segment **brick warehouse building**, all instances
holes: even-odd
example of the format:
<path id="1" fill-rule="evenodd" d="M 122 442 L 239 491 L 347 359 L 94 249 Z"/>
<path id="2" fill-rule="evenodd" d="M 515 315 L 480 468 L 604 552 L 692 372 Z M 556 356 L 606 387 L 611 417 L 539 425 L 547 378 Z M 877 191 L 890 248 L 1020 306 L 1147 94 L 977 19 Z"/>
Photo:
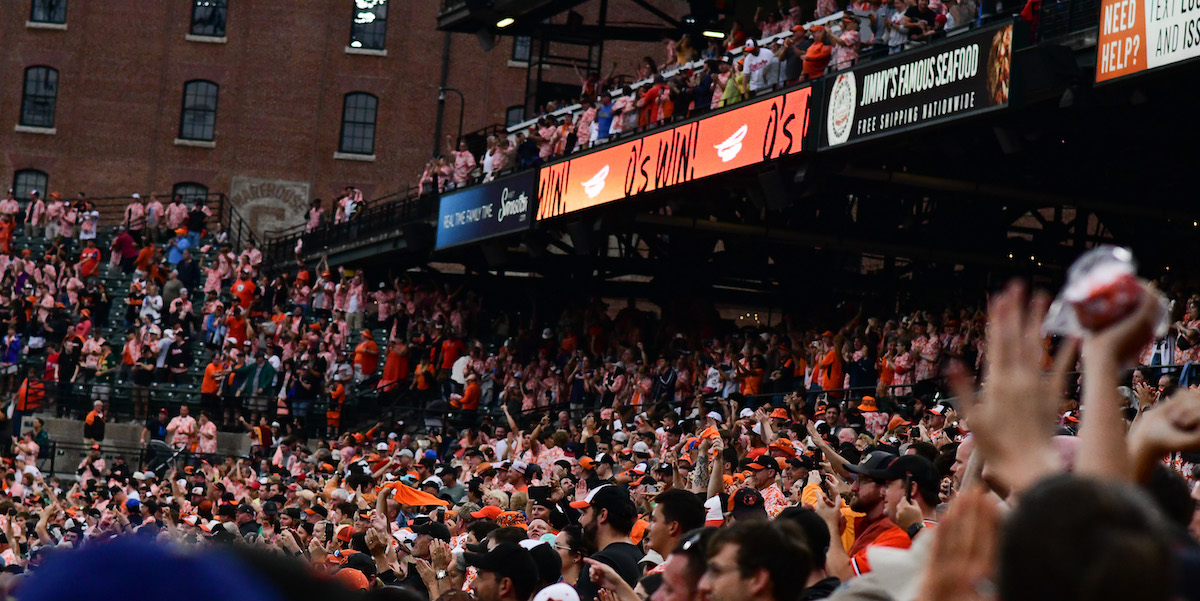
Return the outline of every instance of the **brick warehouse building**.
<path id="1" fill-rule="evenodd" d="M 414 186 L 432 151 L 445 34 L 435 30 L 440 1 L 296 0 L 282 4 L 266 0 L 104 0 L 13 0 L 0 3 L 0 79 L 8 83 L 0 100 L 0 169 L 21 195 L 36 186 L 71 196 L 81 191 L 95 197 L 206 191 L 228 193 L 260 231 L 298 223 L 310 197 L 332 199 L 347 185 L 359 186 L 370 199 Z M 514 38 L 502 37 L 492 51 L 484 52 L 474 35 L 452 34 L 447 85 L 465 93 L 464 133 L 504 122 L 509 109 L 525 103 L 527 68 L 514 59 Z M 626 69 L 641 55 L 662 50 L 655 44 L 621 44 L 606 51 Z M 446 96 L 444 134 L 458 132 L 458 97 Z M 566 68 L 554 74 L 561 81 L 579 81 Z M 639 10 L 631 6 L 610 8 L 610 15 Z M 659 4 L 671 11 L 681 3 L 665 0 Z"/>

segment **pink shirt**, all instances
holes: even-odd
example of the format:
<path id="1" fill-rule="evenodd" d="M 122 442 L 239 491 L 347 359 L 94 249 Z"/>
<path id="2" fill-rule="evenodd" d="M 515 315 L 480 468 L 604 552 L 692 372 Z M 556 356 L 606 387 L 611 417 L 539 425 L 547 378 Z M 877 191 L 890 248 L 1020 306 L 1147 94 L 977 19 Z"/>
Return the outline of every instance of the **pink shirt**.
<path id="1" fill-rule="evenodd" d="M 192 438 L 196 433 L 197 427 L 196 421 L 191 415 L 185 417 L 179 416 L 174 417 L 168 424 L 168 430 L 173 430 L 172 446 L 185 446 L 190 445 Z"/>
<path id="2" fill-rule="evenodd" d="M 129 229 L 134 230 L 142 230 L 146 223 L 145 208 L 140 202 L 135 201 L 128 205 L 125 212 L 126 221 L 129 225 Z"/>
<path id="3" fill-rule="evenodd" d="M 188 210 L 185 204 L 172 202 L 165 208 L 166 222 L 169 228 L 173 229 L 177 229 L 185 224 L 188 216 Z"/>
<path id="4" fill-rule="evenodd" d="M 453 181 L 460 184 L 467 182 L 470 171 L 476 166 L 476 162 L 472 154 L 468 151 L 453 151 L 451 155 L 454 161 Z"/>

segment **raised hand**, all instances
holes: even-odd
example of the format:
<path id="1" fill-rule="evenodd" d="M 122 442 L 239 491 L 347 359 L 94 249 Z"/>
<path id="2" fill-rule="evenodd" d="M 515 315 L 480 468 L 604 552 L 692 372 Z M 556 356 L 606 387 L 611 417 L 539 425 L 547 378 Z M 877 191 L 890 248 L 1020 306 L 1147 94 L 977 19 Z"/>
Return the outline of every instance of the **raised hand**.
<path id="1" fill-rule="evenodd" d="M 990 582 L 995 570 L 1000 521 L 999 512 L 995 504 L 981 488 L 971 488 L 959 495 L 937 529 L 923 583 L 922 594 L 917 597 L 926 601 L 994 601 L 995 595 L 979 584 Z"/>
<path id="2" fill-rule="evenodd" d="M 1200 392 L 1188 389 L 1180 391 L 1151 410 L 1143 413 L 1130 429 L 1128 441 L 1131 454 L 1135 461 L 1135 472 L 1139 479 L 1144 479 L 1155 464 L 1166 454 L 1171 452 L 1200 450 Z"/>
<path id="3" fill-rule="evenodd" d="M 989 308 L 987 372 L 987 384 L 978 399 L 961 365 L 950 372 L 951 384 L 969 421 L 980 452 L 988 463 L 991 472 L 1013 490 L 1023 489 L 1037 479 L 1060 469 L 1058 457 L 1051 443 L 1057 420 L 1057 408 L 1065 387 L 1067 369 L 1074 363 L 1076 343 L 1070 340 L 1059 351 L 1053 376 L 1045 378 L 1039 362 L 1043 352 L 1041 326 L 1049 301 L 1047 295 L 1039 294 L 1028 300 L 1024 284 L 1014 283 L 992 299 Z"/>

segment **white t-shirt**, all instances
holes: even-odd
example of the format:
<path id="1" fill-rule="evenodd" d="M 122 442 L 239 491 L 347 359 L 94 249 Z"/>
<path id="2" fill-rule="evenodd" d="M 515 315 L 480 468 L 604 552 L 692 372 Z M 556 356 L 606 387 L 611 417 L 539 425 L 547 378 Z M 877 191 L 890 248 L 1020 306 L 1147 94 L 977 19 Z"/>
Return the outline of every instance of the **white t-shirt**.
<path id="1" fill-rule="evenodd" d="M 452 381 L 464 386 L 466 385 L 465 376 L 465 368 L 470 362 L 470 357 L 465 354 L 459 357 L 452 365 L 450 377 Z"/>
<path id="2" fill-rule="evenodd" d="M 706 374 L 705 388 L 716 391 L 720 386 L 720 371 L 714 366 L 710 366 L 707 371 Z"/>
<path id="3" fill-rule="evenodd" d="M 483 162 L 482 169 L 485 176 L 490 176 L 493 170 L 495 151 L 495 149 L 488 149 L 483 158 Z"/>
<path id="4" fill-rule="evenodd" d="M 743 71 L 749 78 L 749 82 L 748 87 L 750 91 L 755 91 L 761 88 L 766 87 L 767 83 L 764 77 L 766 73 L 766 68 L 768 64 L 776 59 L 773 53 L 764 48 L 758 48 L 755 53 L 746 55 Z"/>

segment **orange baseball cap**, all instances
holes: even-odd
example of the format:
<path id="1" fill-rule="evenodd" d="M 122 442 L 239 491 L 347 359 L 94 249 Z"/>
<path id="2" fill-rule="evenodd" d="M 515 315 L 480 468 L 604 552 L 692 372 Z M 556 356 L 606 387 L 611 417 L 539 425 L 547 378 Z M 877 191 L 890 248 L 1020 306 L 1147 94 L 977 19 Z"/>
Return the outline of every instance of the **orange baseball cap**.
<path id="1" fill-rule="evenodd" d="M 494 520 L 504 512 L 497 506 L 488 505 L 481 508 L 479 511 L 471 512 L 471 517 L 478 519 L 487 519 Z"/>

